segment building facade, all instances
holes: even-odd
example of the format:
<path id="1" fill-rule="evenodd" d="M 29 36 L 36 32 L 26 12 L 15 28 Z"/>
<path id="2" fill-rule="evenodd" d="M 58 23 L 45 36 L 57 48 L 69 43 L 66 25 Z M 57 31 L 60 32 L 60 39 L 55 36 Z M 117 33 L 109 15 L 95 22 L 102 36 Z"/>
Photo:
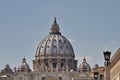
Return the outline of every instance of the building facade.
<path id="1" fill-rule="evenodd" d="M 120 80 L 120 47 L 116 52 L 111 59 L 110 63 L 111 62 L 110 68 L 110 72 L 111 76 L 110 74 L 111 80 Z"/>
<path id="2" fill-rule="evenodd" d="M 72 46 L 68 39 L 61 34 L 60 29 L 58 23 L 57 25 L 56 17 L 55 17 L 48 36 L 47 36 L 39 43 L 37 48 L 36 50 L 35 59 L 31 62 L 33 62 L 33 69 L 30 69 L 30 68 L 25 58 L 25 56 L 19 66 L 16 69 L 16 67 L 12 70 L 8 64 L 7 64 L 3 70 L 1 70 L 0 75 L 0 80 L 93 80 L 97 79 L 102 80 L 104 79 L 104 67 L 99 67 L 99 66 L 97 63 L 92 69 L 90 66 L 87 62 L 86 58 L 84 56 L 83 61 L 77 68 L 77 60 L 75 60 L 75 54 Z M 97 74 L 97 75 L 94 74 L 98 73 Z"/>

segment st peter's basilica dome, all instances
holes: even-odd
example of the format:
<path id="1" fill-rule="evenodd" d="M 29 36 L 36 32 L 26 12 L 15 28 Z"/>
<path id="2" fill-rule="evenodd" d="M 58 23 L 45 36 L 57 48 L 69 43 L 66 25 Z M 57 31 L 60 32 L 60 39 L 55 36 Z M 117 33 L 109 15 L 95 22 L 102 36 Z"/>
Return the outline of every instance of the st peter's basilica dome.
<path id="1" fill-rule="evenodd" d="M 36 55 L 34 56 L 38 57 L 43 58 L 41 57 L 46 57 L 46 59 L 49 55 L 49 57 L 52 56 L 53 57 L 58 56 L 62 56 L 63 58 L 66 57 L 71 56 L 69 57 L 74 57 L 75 56 L 74 53 L 72 46 L 68 39 L 67 39 L 62 35 L 61 34 L 59 31 L 59 26 L 56 21 L 56 16 L 54 19 L 54 23 L 52 25 L 51 30 L 48 36 L 43 39 L 38 46 L 36 51 Z"/>
<path id="2" fill-rule="evenodd" d="M 35 59 L 34 61 L 33 59 L 33 70 L 38 71 L 50 71 L 48 72 L 57 71 L 67 71 L 74 70 L 75 72 L 77 65 L 77 60 L 75 60 L 75 56 L 74 51 L 71 44 L 67 38 L 66 38 L 62 35 L 61 34 L 59 26 L 56 21 L 56 17 L 55 16 L 54 21 L 51 27 L 51 32 L 50 30 L 49 35 L 44 38 L 39 44 L 36 50 Z"/>

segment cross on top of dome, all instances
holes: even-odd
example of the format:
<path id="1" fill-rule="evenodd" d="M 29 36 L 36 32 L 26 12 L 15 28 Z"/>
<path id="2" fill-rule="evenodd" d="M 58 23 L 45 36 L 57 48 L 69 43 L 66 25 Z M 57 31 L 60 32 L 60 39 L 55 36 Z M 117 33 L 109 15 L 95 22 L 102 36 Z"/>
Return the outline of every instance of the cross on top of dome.
<path id="1" fill-rule="evenodd" d="M 59 25 L 57 24 L 56 17 L 54 17 L 54 21 L 51 27 L 51 31 L 50 34 L 56 34 L 60 35 L 62 33 L 59 32 L 60 28 L 59 30 Z"/>
<path id="2" fill-rule="evenodd" d="M 56 17 L 54 17 L 54 24 L 57 24 Z"/>

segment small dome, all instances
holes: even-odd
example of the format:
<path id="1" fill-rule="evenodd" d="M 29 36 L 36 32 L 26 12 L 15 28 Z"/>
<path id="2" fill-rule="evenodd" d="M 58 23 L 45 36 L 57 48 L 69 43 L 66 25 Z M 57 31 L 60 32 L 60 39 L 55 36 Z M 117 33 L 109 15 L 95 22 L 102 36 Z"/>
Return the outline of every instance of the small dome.
<path id="1" fill-rule="evenodd" d="M 10 64 L 6 64 L 4 69 L 11 69 L 9 65 Z"/>
<path id="2" fill-rule="evenodd" d="M 2 71 L 1 69 L 1 74 L 9 74 L 13 73 L 13 71 L 10 67 L 9 64 L 6 64 L 4 69 Z"/>
<path id="3" fill-rule="evenodd" d="M 94 66 L 95 69 L 99 68 L 99 66 L 100 65 L 96 64 Z"/>
<path id="4" fill-rule="evenodd" d="M 6 64 L 4 70 L 5 70 L 10 73 L 14 72 L 13 71 L 10 67 L 9 64 Z"/>
<path id="5" fill-rule="evenodd" d="M 54 19 L 54 23 L 52 25 L 51 30 L 49 34 L 46 38 L 41 41 L 36 50 L 36 53 L 35 57 L 38 58 L 48 58 L 48 56 L 50 57 L 53 56 L 51 57 L 55 56 L 53 57 L 60 56 L 64 58 L 69 56 L 73 58 L 75 57 L 73 49 L 71 44 L 68 39 L 61 35 L 61 33 L 59 31 L 59 26 L 56 21 L 56 16 Z"/>
<path id="6" fill-rule="evenodd" d="M 79 70 L 81 72 L 90 72 L 91 69 L 90 66 L 86 61 L 85 56 L 81 65 L 80 63 Z"/>
<path id="7" fill-rule="evenodd" d="M 31 71 L 31 70 L 28 64 L 27 63 L 25 58 L 24 57 L 22 62 L 18 67 L 18 72 L 22 72 L 26 71 L 27 72 Z"/>

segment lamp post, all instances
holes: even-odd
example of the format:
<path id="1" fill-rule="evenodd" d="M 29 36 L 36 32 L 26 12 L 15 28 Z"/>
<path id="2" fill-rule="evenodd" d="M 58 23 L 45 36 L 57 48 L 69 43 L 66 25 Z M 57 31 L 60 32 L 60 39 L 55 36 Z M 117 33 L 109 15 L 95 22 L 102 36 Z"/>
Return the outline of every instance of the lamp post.
<path id="1" fill-rule="evenodd" d="M 110 60 L 111 52 L 107 51 L 105 52 L 103 52 L 105 61 L 104 66 L 105 64 L 105 80 L 110 80 Z"/>
<path id="2" fill-rule="evenodd" d="M 100 80 L 103 80 L 103 75 L 100 75 Z"/>
<path id="3" fill-rule="evenodd" d="M 98 80 L 98 72 L 95 72 L 94 75 L 94 80 Z"/>

